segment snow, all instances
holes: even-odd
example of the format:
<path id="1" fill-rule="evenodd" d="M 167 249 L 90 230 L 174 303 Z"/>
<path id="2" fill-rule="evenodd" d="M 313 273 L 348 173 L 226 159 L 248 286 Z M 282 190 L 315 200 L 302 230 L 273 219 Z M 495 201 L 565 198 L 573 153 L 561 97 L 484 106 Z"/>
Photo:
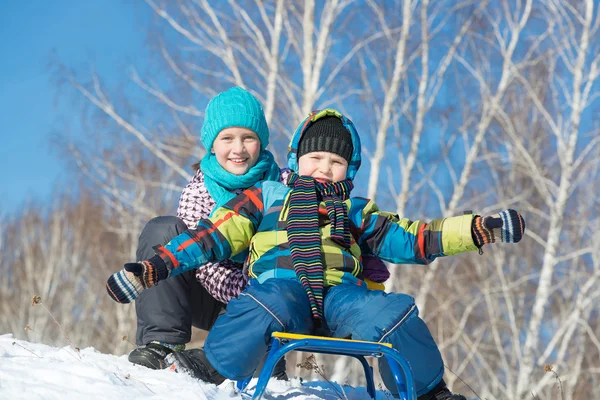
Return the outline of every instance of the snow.
<path id="1" fill-rule="evenodd" d="M 100 353 L 91 347 L 82 349 L 78 352 L 69 346 L 59 348 L 15 339 L 12 334 L 2 334 L 0 338 L 0 399 L 41 399 L 45 400 L 86 399 L 163 399 L 176 396 L 177 400 L 194 399 L 250 399 L 256 384 L 256 378 L 251 381 L 246 394 L 235 391 L 235 382 L 227 381 L 218 386 L 204 383 L 186 374 L 176 373 L 169 370 L 152 370 L 129 363 L 126 355 L 118 356 Z M 319 381 L 303 382 L 296 377 L 288 382 L 271 379 L 263 399 L 336 399 L 340 398 L 328 383 Z M 344 386 L 343 390 L 348 400 L 369 399 L 366 389 Z M 384 392 L 377 392 L 377 400 L 385 400 L 389 398 Z"/>

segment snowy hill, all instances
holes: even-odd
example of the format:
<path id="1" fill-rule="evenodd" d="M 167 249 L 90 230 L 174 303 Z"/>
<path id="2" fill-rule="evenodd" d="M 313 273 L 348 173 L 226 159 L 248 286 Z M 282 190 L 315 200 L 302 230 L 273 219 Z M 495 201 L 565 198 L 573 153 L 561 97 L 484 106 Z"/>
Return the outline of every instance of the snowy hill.
<path id="1" fill-rule="evenodd" d="M 128 363 L 126 355 L 117 356 L 100 353 L 93 348 L 82 349 L 78 353 L 70 347 L 57 348 L 45 345 L 15 339 L 12 334 L 0 335 L 0 399 L 34 399 L 55 400 L 74 399 L 164 399 L 176 395 L 177 400 L 194 399 L 247 399 L 251 397 L 236 392 L 234 383 L 229 380 L 218 386 L 203 383 L 185 374 L 180 374 L 165 370 L 156 371 Z M 336 399 L 340 398 L 329 384 L 322 382 L 302 382 L 298 379 L 293 379 L 288 382 L 272 380 L 263 399 Z M 343 390 L 348 400 L 369 399 L 365 389 L 344 387 Z M 388 398 L 383 392 L 378 392 L 377 400 L 384 400 Z M 248 391 L 251 395 L 257 380 L 253 380 Z"/>

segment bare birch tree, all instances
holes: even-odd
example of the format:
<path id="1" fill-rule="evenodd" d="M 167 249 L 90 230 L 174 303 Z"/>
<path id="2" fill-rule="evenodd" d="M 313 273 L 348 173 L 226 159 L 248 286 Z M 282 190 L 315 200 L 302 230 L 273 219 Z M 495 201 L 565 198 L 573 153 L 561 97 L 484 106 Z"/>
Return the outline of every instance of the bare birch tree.
<path id="1" fill-rule="evenodd" d="M 545 357 L 540 357 L 539 347 L 546 307 L 552 294 L 551 284 L 556 277 L 556 271 L 559 264 L 589 253 L 588 248 L 574 248 L 570 245 L 563 246 L 561 238 L 564 234 L 568 203 L 579 183 L 586 180 L 588 169 L 581 167 L 584 162 L 589 162 L 588 154 L 594 154 L 598 141 L 598 132 L 582 123 L 583 114 L 598 95 L 597 82 L 599 62 L 598 44 L 593 41 L 600 23 L 597 4 L 590 0 L 574 6 L 568 2 L 547 2 L 547 17 L 554 27 L 550 39 L 556 50 L 556 67 L 563 67 L 559 75 L 554 75 L 551 88 L 554 103 L 552 107 L 546 106 L 527 81 L 522 81 L 526 91 L 531 97 L 552 136 L 552 141 L 556 144 L 557 174 L 552 177 L 541 175 L 546 207 L 536 210 L 538 214 L 546 214 L 549 225 L 542 244 L 544 254 L 530 319 L 526 329 L 526 337 L 523 347 L 523 357 L 517 382 L 515 396 L 523 396 L 529 388 L 534 368 L 545 362 Z M 582 310 L 574 309 L 575 315 L 579 318 Z M 598 167 L 597 159 L 590 162 L 592 166 Z M 550 352 L 549 348 L 545 353 L 547 358 Z M 584 146 L 578 146 L 583 140 Z"/>
<path id="2" fill-rule="evenodd" d="M 526 252 L 518 249 L 515 254 L 507 248 L 493 249 L 494 259 L 481 258 L 459 270 L 472 269 L 479 275 L 463 300 L 450 296 L 440 313 L 454 302 L 454 311 L 447 313 L 446 323 L 436 323 L 447 360 L 455 372 L 478 375 L 481 397 L 521 399 L 534 397 L 547 398 L 589 398 L 590 393 L 577 392 L 578 387 L 596 388 L 597 376 L 589 357 L 598 357 L 596 324 L 589 319 L 598 311 L 593 301 L 597 298 L 597 235 L 592 227 L 597 225 L 597 205 L 585 197 L 597 184 L 598 156 L 598 134 L 596 126 L 584 118 L 597 96 L 597 40 L 592 40 L 598 28 L 597 6 L 592 2 L 578 4 L 550 1 L 536 6 L 538 35 L 519 52 L 520 61 L 508 64 L 513 81 L 506 89 L 488 126 L 488 141 L 479 158 L 489 165 L 489 189 L 496 193 L 488 199 L 504 207 L 519 201 L 520 209 L 528 215 L 528 236 L 530 241 Z M 562 394 L 557 389 L 557 375 L 561 381 Z M 444 274 L 452 286 L 452 276 Z M 453 323 L 451 315 L 458 316 Z"/>
<path id="3" fill-rule="evenodd" d="M 123 353 L 132 346 L 121 340 L 121 336 L 134 334 L 132 307 L 119 307 L 106 297 L 104 287 L 107 276 L 114 270 L 113 261 L 122 262 L 128 258 L 118 254 L 123 244 L 104 228 L 105 217 L 100 206 L 84 195 L 75 204 L 69 199 L 58 199 L 47 214 L 35 210 L 33 205 L 24 212 L 20 218 L 5 222 L 1 238 L 3 245 L 11 251 L 3 252 L 2 268 L 3 272 L 0 295 L 3 310 L 0 325 L 19 338 L 56 345 L 82 347 L 93 346 L 100 350 Z M 40 296 L 42 304 L 33 306 L 32 301 L 33 296 Z M 109 257 L 105 252 L 107 247 L 113 249 Z M 127 323 L 118 324 L 119 318 Z"/>
<path id="4" fill-rule="evenodd" d="M 463 167 L 452 187 L 452 194 L 447 204 L 443 204 L 442 215 L 453 216 L 460 210 L 461 204 L 467 184 L 472 181 L 472 171 L 479 158 L 482 143 L 499 108 L 508 87 L 515 78 L 515 72 L 520 66 L 512 59 L 522 34 L 526 26 L 530 16 L 532 5 L 532 0 L 521 3 L 522 7 L 492 8 L 483 13 L 489 24 L 494 28 L 491 40 L 495 40 L 499 51 L 502 64 L 501 70 L 497 72 L 499 79 L 494 88 L 490 81 L 491 76 L 486 77 L 484 71 L 495 71 L 489 63 L 495 62 L 489 59 L 480 60 L 487 66 L 474 67 L 466 55 L 459 54 L 456 59 L 468 71 L 472 73 L 475 80 L 479 86 L 479 102 L 480 112 L 477 121 L 466 120 L 467 126 L 461 128 L 469 131 L 469 124 L 473 124 L 474 133 L 465 135 L 465 157 Z M 422 311 L 426 310 L 428 296 L 431 290 L 433 281 L 437 279 L 436 272 L 440 263 L 433 263 L 428 267 L 428 271 L 423 279 L 416 301 Z M 470 36 L 470 46 L 476 46 L 488 38 L 479 38 L 475 31 Z M 501 31 L 498 27 L 504 23 L 508 25 L 508 29 Z"/>

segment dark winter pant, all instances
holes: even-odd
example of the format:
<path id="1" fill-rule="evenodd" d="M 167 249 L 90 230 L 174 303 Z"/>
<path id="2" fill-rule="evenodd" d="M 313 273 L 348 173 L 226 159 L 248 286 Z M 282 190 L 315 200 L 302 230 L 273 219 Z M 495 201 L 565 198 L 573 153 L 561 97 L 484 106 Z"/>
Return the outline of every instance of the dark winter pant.
<path id="1" fill-rule="evenodd" d="M 205 351 L 208 359 L 218 372 L 230 379 L 241 380 L 251 375 L 268 347 L 272 332 L 277 331 L 309 335 L 313 330 L 310 309 L 305 290 L 296 279 L 270 279 L 261 284 L 250 285 L 237 299 L 233 299 L 228 305 L 226 313 L 219 318 L 210 332 L 205 343 Z M 348 284 L 342 284 L 329 289 L 324 300 L 325 319 L 333 337 L 389 343 L 405 357 L 411 366 L 418 395 L 426 394 L 442 379 L 444 369 L 441 355 L 425 323 L 419 317 L 413 298 L 404 294 L 391 294 Z M 397 393 L 393 377 L 385 360 L 380 359 L 380 370 L 385 384 L 392 393 Z"/>
<path id="2" fill-rule="evenodd" d="M 154 341 L 160 341 L 175 344 L 185 344 L 191 340 L 191 332 L 192 326 L 209 331 L 220 313 L 224 311 L 225 305 L 215 300 L 195 278 L 195 271 L 190 271 L 160 282 L 155 287 L 144 290 L 136 300 L 137 326 L 136 341 L 137 345 L 144 345 Z M 137 260 L 147 260 L 155 254 L 152 247 L 156 245 L 163 245 L 187 229 L 186 224 L 177 217 L 167 216 L 162 216 L 153 219 L 146 224 L 140 236 L 136 256 Z"/>

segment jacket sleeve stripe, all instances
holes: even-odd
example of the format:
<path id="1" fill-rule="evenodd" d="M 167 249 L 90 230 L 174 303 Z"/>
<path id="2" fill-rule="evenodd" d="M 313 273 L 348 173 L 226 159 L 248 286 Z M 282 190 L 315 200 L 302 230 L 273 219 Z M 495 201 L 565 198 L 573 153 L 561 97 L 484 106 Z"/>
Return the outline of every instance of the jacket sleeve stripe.
<path id="1" fill-rule="evenodd" d="M 425 259 L 426 258 L 425 249 L 425 237 L 424 232 L 427 226 L 427 224 L 423 223 L 420 227 L 417 237 L 418 241 L 419 253 L 421 259 Z"/>
<path id="2" fill-rule="evenodd" d="M 247 197 L 255 206 L 261 213 L 264 207 L 262 202 L 259 198 L 254 192 L 253 190 L 246 190 L 245 193 Z M 241 206 L 241 204 L 237 206 L 236 207 L 235 211 L 238 211 Z"/>
<path id="3" fill-rule="evenodd" d="M 173 268 L 178 268 L 180 264 L 179 262 L 172 253 L 162 246 L 157 246 L 155 249 L 155 253 L 164 259 L 165 255 L 170 261 Z"/>
<path id="4" fill-rule="evenodd" d="M 176 252 L 179 252 L 198 241 L 200 241 L 204 236 L 208 235 L 212 235 L 217 229 L 221 225 L 234 216 L 240 214 L 234 213 L 236 212 L 231 211 L 214 223 L 207 220 L 204 221 L 211 225 L 208 228 L 196 231 L 192 238 L 187 240 L 179 245 Z"/>

